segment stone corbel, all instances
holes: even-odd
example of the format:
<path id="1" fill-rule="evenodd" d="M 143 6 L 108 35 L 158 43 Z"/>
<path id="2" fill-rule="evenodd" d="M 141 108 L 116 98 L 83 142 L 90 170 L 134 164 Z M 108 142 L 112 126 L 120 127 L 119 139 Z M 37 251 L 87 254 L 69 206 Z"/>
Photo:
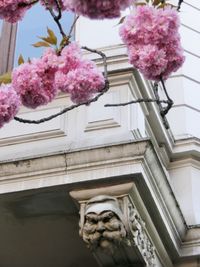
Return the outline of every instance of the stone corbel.
<path id="1" fill-rule="evenodd" d="M 83 240 L 101 262 L 102 266 L 112 266 L 112 261 L 113 259 L 113 264 L 121 266 L 135 266 L 133 264 L 137 264 L 137 266 L 146 266 L 153 267 L 155 259 L 154 248 L 146 230 L 144 221 L 143 221 L 138 212 L 128 193 L 131 189 L 134 183 L 129 183 L 125 184 L 94 189 L 75 191 L 70 192 L 71 196 L 76 200 L 77 200 L 80 206 L 80 224 L 79 222 L 80 229 L 79 233 Z"/>

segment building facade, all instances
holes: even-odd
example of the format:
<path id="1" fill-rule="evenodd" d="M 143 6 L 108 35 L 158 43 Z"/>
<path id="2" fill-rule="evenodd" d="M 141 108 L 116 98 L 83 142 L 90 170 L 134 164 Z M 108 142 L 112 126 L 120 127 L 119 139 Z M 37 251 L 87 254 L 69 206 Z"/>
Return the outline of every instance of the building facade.
<path id="1" fill-rule="evenodd" d="M 199 27 L 200 5 L 197 0 L 186 0 L 182 6 L 180 15 L 182 23 L 181 28 L 182 41 L 185 51 L 186 61 L 183 67 L 168 80 L 167 89 L 174 102 L 174 106 L 167 115 L 169 130 L 165 126 L 156 102 L 130 105 L 119 107 L 103 107 L 107 103 L 121 103 L 140 98 L 153 98 L 154 94 L 151 82 L 147 81 L 128 62 L 126 50 L 118 35 L 117 20 L 96 22 L 81 17 L 76 24 L 75 39 L 91 48 L 97 48 L 105 53 L 107 58 L 110 87 L 109 91 L 96 102 L 88 106 L 82 106 L 43 124 L 23 124 L 13 121 L 0 130 L 0 234 L 0 267 L 76 267 L 83 266 L 92 267 L 101 266 L 110 267 L 114 266 L 125 267 L 143 266 L 168 267 L 200 267 L 200 126 L 200 106 L 198 101 L 200 94 L 200 36 Z M 2 27 L 0 46 L 1 74 L 13 68 L 17 31 L 17 26 L 4 23 Z M 28 119 L 38 119 L 55 113 L 70 105 L 70 99 L 61 93 L 53 103 L 33 111 L 22 107 L 19 116 Z M 99 68 L 103 70 L 102 62 L 97 55 L 87 52 L 84 56 L 96 60 Z M 163 89 L 159 88 L 162 98 Z"/>

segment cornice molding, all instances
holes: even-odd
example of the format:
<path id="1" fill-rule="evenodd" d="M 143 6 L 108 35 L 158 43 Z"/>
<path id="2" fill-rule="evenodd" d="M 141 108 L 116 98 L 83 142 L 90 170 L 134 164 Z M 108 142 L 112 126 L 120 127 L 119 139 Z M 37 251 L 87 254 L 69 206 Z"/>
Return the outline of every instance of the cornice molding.
<path id="1" fill-rule="evenodd" d="M 115 184 L 127 181 L 134 181 L 138 191 L 149 212 L 151 217 L 155 219 L 160 224 L 156 226 L 160 235 L 164 234 L 164 240 L 167 240 L 168 245 L 177 258 L 181 253 L 181 243 L 184 239 L 187 229 L 180 210 L 167 179 L 166 175 L 151 143 L 147 140 L 131 142 L 95 148 L 90 148 L 71 152 L 69 151 L 64 152 L 39 158 L 9 162 L 5 162 L 0 165 L 1 170 L 0 185 L 0 192 L 4 193 L 36 189 L 53 186 L 70 186 L 75 188 L 79 187 L 83 188 L 90 184 L 92 186 L 104 183 Z"/>

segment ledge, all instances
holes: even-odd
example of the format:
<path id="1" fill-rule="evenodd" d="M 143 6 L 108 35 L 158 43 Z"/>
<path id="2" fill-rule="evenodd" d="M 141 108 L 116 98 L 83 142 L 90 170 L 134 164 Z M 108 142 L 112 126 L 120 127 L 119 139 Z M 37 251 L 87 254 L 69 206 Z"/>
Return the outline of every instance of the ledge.
<path id="1" fill-rule="evenodd" d="M 181 248 L 188 245 L 184 241 L 187 230 L 185 222 L 162 167 L 153 147 L 149 140 L 144 140 L 138 141 L 118 144 L 89 149 L 91 148 L 70 152 L 63 152 L 59 154 L 50 155 L 35 159 L 23 160 L 15 162 L 3 163 L 0 166 L 1 171 L 0 186 L 0 190 L 1 194 L 29 190 L 65 186 L 76 189 L 80 189 L 102 185 L 113 185 L 126 182 L 134 182 L 141 198 L 141 200 L 148 212 L 165 246 L 173 259 L 177 259 L 183 256 L 194 256 L 194 253 L 190 254 Z"/>

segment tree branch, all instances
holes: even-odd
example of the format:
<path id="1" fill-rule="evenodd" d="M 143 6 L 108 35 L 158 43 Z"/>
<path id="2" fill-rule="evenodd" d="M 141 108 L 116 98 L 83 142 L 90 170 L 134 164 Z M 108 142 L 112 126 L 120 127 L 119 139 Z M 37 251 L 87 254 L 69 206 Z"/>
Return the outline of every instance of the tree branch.
<path id="1" fill-rule="evenodd" d="M 60 2 L 57 2 L 60 0 L 55 0 L 56 5 L 58 9 L 58 13 L 57 17 L 53 10 L 53 8 L 49 5 L 48 0 L 44 0 L 46 6 L 51 15 L 56 23 L 59 29 L 60 33 L 64 39 L 65 38 L 67 37 L 64 31 L 60 22 L 61 16 L 62 18 L 62 13 L 60 5 Z"/>
<path id="2" fill-rule="evenodd" d="M 170 110 L 174 103 L 173 101 L 169 96 L 166 89 L 165 84 L 162 78 L 162 76 L 160 80 L 164 90 L 165 94 L 167 98 L 168 103 L 166 104 L 168 104 L 167 107 L 161 109 L 163 110 L 160 111 L 161 115 L 162 116 L 164 117 L 168 112 Z"/>
<path id="3" fill-rule="evenodd" d="M 76 18 L 75 16 L 75 18 L 72 25 L 71 24 L 71 28 L 70 28 L 68 36 L 63 37 L 63 39 L 57 52 L 58 54 L 59 55 L 60 55 L 62 50 L 63 50 L 63 48 L 69 44 L 69 41 L 71 37 L 72 32 L 77 21 L 79 17 L 78 15 Z"/>
<path id="4" fill-rule="evenodd" d="M 182 3 L 185 1 L 183 0 L 179 0 L 178 2 L 177 11 L 180 11 Z"/>
<path id="5" fill-rule="evenodd" d="M 34 0 L 28 3 L 23 3 L 25 2 L 18 3 L 18 7 L 21 8 L 25 7 L 30 6 L 37 3 L 38 2 L 40 1 L 38 0 Z"/>
<path id="6" fill-rule="evenodd" d="M 139 99 L 127 102 L 115 104 L 106 104 L 103 106 L 108 107 L 115 107 L 124 106 L 132 104 L 141 103 L 152 103 L 150 102 L 163 103 L 167 104 L 170 102 L 167 100 L 160 100 L 152 99 L 146 98 L 148 99 L 139 98 Z"/>
<path id="7" fill-rule="evenodd" d="M 58 11 L 58 15 L 56 16 L 58 21 L 59 20 L 63 17 L 62 16 L 61 5 L 60 0 L 54 0 L 56 4 Z"/>
<path id="8" fill-rule="evenodd" d="M 74 20 L 72 25 L 68 34 L 69 38 L 70 38 L 73 31 L 76 23 L 79 18 L 79 16 L 76 16 Z"/>

